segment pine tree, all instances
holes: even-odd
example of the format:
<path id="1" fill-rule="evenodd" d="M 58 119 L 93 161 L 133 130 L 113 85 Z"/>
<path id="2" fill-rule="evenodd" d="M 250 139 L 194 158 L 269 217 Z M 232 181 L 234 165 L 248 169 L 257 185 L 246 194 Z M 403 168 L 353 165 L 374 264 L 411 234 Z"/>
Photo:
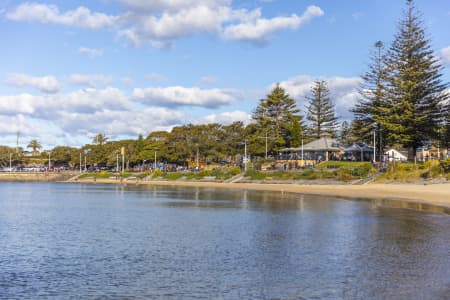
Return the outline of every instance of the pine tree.
<path id="1" fill-rule="evenodd" d="M 314 137 L 318 138 L 324 133 L 328 133 L 332 135 L 332 136 L 336 136 L 337 128 L 338 124 L 333 105 L 330 98 L 329 93 L 328 87 L 326 82 L 322 80 L 317 80 L 314 84 L 311 89 L 311 96 L 306 98 L 309 100 L 309 105 L 307 108 L 307 119 L 310 123 L 310 134 Z"/>
<path id="2" fill-rule="evenodd" d="M 341 125 L 339 139 L 340 143 L 344 144 L 345 145 L 349 144 L 351 140 L 351 128 L 348 122 L 347 121 L 343 121 Z"/>
<path id="3" fill-rule="evenodd" d="M 292 99 L 278 83 L 276 86 L 266 98 L 261 100 L 253 115 L 253 118 L 256 122 L 260 132 L 255 134 L 262 134 L 260 135 L 270 134 L 271 136 L 272 145 L 277 149 L 288 145 L 295 135 L 294 142 L 298 139 L 298 131 L 302 132 L 302 118 L 299 114 L 299 109 L 297 109 L 295 100 Z"/>
<path id="4" fill-rule="evenodd" d="M 392 144 L 399 143 L 408 148 L 408 159 L 414 159 L 417 147 L 421 146 L 424 142 L 435 138 L 438 127 L 442 124 L 444 117 L 441 110 L 442 106 L 449 96 L 444 92 L 447 86 L 441 79 L 441 73 L 442 67 L 431 49 L 430 42 L 426 37 L 422 22 L 418 16 L 412 0 L 407 0 L 407 7 L 404 17 L 400 22 L 399 29 L 387 54 L 388 84 L 388 106 L 389 113 L 380 120 L 382 127 L 388 130 L 388 141 Z"/>
<path id="5" fill-rule="evenodd" d="M 383 131 L 382 124 L 389 113 L 389 103 L 387 100 L 387 73 L 385 63 L 385 57 L 382 51 L 383 45 L 382 41 L 377 41 L 374 45 L 376 49 L 371 56 L 372 61 L 369 65 L 369 69 L 362 77 L 362 82 L 359 89 L 360 100 L 352 110 L 355 116 L 355 130 L 354 135 L 359 141 L 363 141 L 367 143 L 371 142 L 373 138 L 373 131 L 376 130 L 378 134 L 377 143 L 378 149 L 382 149 L 386 140 L 386 130 Z"/>

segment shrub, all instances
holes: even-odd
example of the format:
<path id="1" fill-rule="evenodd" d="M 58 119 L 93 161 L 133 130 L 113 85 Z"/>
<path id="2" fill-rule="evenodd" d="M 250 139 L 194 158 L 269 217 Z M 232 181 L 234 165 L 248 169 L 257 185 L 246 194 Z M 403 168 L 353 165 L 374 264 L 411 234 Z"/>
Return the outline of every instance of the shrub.
<path id="1" fill-rule="evenodd" d="M 246 177 L 249 177 L 253 180 L 262 180 L 266 179 L 266 174 L 263 173 L 255 170 L 247 170 L 247 172 L 245 174 Z"/>
<path id="2" fill-rule="evenodd" d="M 153 173 L 152 178 L 154 179 L 160 177 L 161 177 L 163 172 L 159 169 L 156 169 Z"/>
<path id="3" fill-rule="evenodd" d="M 175 173 L 166 173 L 162 174 L 162 177 L 168 180 L 177 180 L 184 176 L 182 173 L 178 173 L 174 172 Z"/>

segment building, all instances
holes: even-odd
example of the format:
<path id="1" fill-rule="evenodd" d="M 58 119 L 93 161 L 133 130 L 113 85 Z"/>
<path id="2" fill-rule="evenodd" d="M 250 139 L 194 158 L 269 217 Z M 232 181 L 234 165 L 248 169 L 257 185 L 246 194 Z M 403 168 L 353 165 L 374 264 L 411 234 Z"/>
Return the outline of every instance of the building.
<path id="1" fill-rule="evenodd" d="M 307 144 L 303 145 L 303 147 L 290 148 L 286 148 L 281 150 L 279 160 L 290 161 L 297 161 L 299 166 L 302 166 L 306 164 L 313 164 L 317 162 L 333 160 L 340 160 L 344 152 L 344 148 L 338 143 L 336 139 L 332 138 L 330 134 L 322 134 L 320 138 Z"/>
<path id="2" fill-rule="evenodd" d="M 374 161 L 374 148 L 367 145 L 363 143 L 355 143 L 344 149 L 344 151 L 343 160 L 352 161 Z"/>
<path id="3" fill-rule="evenodd" d="M 396 149 L 391 148 L 385 152 L 386 157 L 387 155 L 387 160 L 391 162 L 392 161 L 407 161 L 408 157 L 407 156 L 407 152 L 403 151 L 396 150 Z"/>

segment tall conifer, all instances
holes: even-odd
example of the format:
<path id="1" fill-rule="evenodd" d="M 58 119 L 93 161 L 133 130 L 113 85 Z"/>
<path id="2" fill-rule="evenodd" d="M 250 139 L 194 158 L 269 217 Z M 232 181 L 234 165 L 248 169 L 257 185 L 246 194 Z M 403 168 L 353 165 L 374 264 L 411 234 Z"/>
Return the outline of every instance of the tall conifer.
<path id="1" fill-rule="evenodd" d="M 389 113 L 380 120 L 381 125 L 387 129 L 389 142 L 393 144 L 399 143 L 408 148 L 408 158 L 413 160 L 417 148 L 426 141 L 436 138 L 437 130 L 443 121 L 442 106 L 449 96 L 444 92 L 447 86 L 441 79 L 441 73 L 442 67 L 431 49 L 430 42 L 426 37 L 422 22 L 417 13 L 412 0 L 407 0 L 407 8 L 404 14 L 404 18 L 400 21 L 398 32 L 395 36 L 394 40 L 387 53 L 388 87 L 388 99 Z"/>
<path id="2" fill-rule="evenodd" d="M 338 123 L 334 108 L 329 95 L 329 90 L 325 81 L 321 80 L 317 80 L 314 84 L 311 89 L 311 96 L 307 97 L 309 101 L 309 105 L 307 108 L 307 119 L 310 123 L 309 126 L 309 130 L 312 137 L 318 138 L 324 133 L 328 133 L 335 137 L 337 131 Z"/>

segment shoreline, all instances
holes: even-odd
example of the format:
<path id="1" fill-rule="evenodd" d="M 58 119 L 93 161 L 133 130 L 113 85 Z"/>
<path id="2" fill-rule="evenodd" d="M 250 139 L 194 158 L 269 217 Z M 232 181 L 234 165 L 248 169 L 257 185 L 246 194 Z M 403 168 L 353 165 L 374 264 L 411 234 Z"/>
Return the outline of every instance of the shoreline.
<path id="1" fill-rule="evenodd" d="M 212 188 L 265 191 L 282 192 L 301 194 L 332 196 L 347 198 L 352 199 L 352 198 L 369 199 L 394 202 L 409 202 L 419 204 L 439 206 L 450 210 L 450 183 L 432 184 L 380 184 L 373 183 L 362 185 L 315 185 L 283 184 L 261 183 L 229 183 L 197 181 L 143 181 L 125 180 L 121 182 L 116 180 L 106 179 L 98 179 L 94 181 L 91 179 L 80 179 L 76 181 L 71 181 L 68 183 L 97 184 L 109 184 L 166 186 Z"/>

